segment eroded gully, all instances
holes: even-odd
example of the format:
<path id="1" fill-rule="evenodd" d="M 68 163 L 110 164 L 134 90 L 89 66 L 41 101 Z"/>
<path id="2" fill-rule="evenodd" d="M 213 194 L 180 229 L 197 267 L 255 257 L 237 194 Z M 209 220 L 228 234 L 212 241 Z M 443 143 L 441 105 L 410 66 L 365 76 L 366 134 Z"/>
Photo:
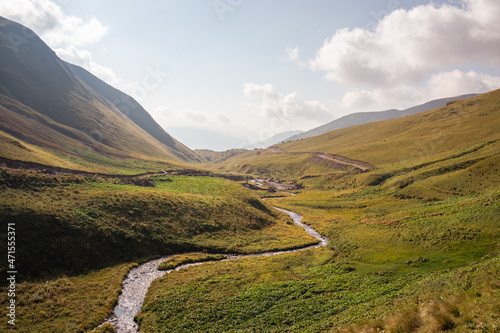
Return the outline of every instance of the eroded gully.
<path id="1" fill-rule="evenodd" d="M 114 326 L 117 333 L 134 333 L 139 332 L 139 326 L 134 321 L 134 317 L 139 313 L 148 289 L 152 281 L 160 277 L 175 270 L 160 271 L 157 269 L 160 263 L 172 255 L 149 261 L 131 270 L 123 283 L 122 292 L 113 313 L 105 322 L 112 324 Z M 235 255 L 227 255 L 227 260 L 232 260 L 249 257 L 272 256 L 287 253 L 291 253 L 308 249 L 312 249 L 324 246 L 328 243 L 328 239 L 321 235 L 311 227 L 301 222 L 303 217 L 299 214 L 294 212 L 275 207 L 278 210 L 286 213 L 292 218 L 294 223 L 302 228 L 310 235 L 316 238 L 319 242 L 315 245 L 289 250 L 267 252 L 255 254 Z M 203 264 L 204 263 L 193 263 L 180 266 L 175 269 L 178 270 L 191 266 Z"/>

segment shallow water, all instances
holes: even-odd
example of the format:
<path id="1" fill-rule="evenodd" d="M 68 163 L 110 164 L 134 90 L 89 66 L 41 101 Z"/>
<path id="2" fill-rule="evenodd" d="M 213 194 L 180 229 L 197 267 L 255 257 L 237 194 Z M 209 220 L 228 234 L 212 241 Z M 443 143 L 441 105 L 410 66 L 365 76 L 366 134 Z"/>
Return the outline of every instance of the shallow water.
<path id="1" fill-rule="evenodd" d="M 147 291 L 153 280 L 158 278 L 173 271 L 174 270 L 161 271 L 157 269 L 160 263 L 173 255 L 169 255 L 161 258 L 149 261 L 131 270 L 128 275 L 123 284 L 122 294 L 119 296 L 118 303 L 114 309 L 113 313 L 105 322 L 112 324 L 114 326 L 117 333 L 135 333 L 139 332 L 139 326 L 134 322 L 134 318 L 140 311 Z M 227 255 L 227 260 L 234 260 L 247 257 L 252 257 L 269 256 L 295 252 L 310 249 L 316 248 L 327 245 L 329 240 L 321 235 L 311 227 L 301 222 L 303 217 L 297 213 L 279 208 L 275 207 L 278 210 L 286 213 L 292 218 L 294 223 L 303 228 L 310 235 L 316 238 L 319 242 L 315 245 L 290 250 L 267 252 L 255 254 L 241 255 Z M 175 270 L 178 270 L 195 265 L 200 265 L 204 263 L 192 263 L 179 266 Z"/>

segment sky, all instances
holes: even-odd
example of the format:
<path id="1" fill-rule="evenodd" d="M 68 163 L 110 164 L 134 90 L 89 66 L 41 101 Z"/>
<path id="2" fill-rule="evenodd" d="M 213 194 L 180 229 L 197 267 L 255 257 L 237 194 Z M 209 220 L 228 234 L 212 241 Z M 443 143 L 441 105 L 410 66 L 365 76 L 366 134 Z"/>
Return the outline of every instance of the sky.
<path id="1" fill-rule="evenodd" d="M 489 91 L 500 87 L 500 0 L 308 0 L 149 0 L 1 0 L 0 15 L 25 25 L 39 35 L 62 59 L 85 68 L 100 78 L 132 96 L 141 103 L 162 127 L 190 127 L 221 132 L 242 138 L 247 144 L 262 141 L 278 133 L 291 130 L 308 130 L 353 112 L 408 108 L 438 98 Z"/>

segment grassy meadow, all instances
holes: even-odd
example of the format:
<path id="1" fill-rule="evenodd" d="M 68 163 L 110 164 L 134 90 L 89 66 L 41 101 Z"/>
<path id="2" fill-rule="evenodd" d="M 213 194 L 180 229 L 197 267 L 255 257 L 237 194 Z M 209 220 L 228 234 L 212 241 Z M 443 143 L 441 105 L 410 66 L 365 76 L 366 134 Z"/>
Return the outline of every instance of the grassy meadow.
<path id="1" fill-rule="evenodd" d="M 217 261 L 222 260 L 228 257 L 225 255 L 217 254 L 195 253 L 189 253 L 185 254 L 174 255 L 161 263 L 158 268 L 160 270 L 171 270 L 176 268 L 182 265 L 192 263 L 199 263 L 209 261 Z"/>
<path id="2" fill-rule="evenodd" d="M 414 198 L 400 197 L 382 182 L 378 185 L 353 187 L 337 191 L 309 189 L 295 196 L 265 200 L 271 204 L 301 213 L 305 222 L 329 238 L 330 242 L 326 247 L 273 257 L 247 258 L 236 261 L 212 263 L 175 272 L 153 282 L 138 320 L 143 332 L 362 332 L 439 332 L 443 331 L 466 332 L 494 332 L 500 328 L 500 286 L 498 282 L 500 277 L 500 192 L 489 185 L 479 194 L 456 194 L 450 191 L 445 199 L 418 197 L 416 189 Z M 361 176 L 371 179 L 370 175 L 351 175 L 351 184 L 355 184 Z M 472 171 L 478 167 L 471 164 Z"/>
<path id="3" fill-rule="evenodd" d="M 25 281 L 17 284 L 16 289 L 17 300 L 16 305 L 16 326 L 12 327 L 3 320 L 0 324 L 0 331 L 5 332 L 20 332 L 27 333 L 38 332 L 42 333 L 63 332 L 85 332 L 90 331 L 102 323 L 103 319 L 109 316 L 117 302 L 122 287 L 122 283 L 129 270 L 138 264 L 126 263 L 75 275 L 62 275 L 58 277 L 41 280 Z M 2 317 L 6 317 L 6 304 L 2 299 L 0 312 Z"/>
<path id="4" fill-rule="evenodd" d="M 500 90 L 470 99 L 450 103 L 445 107 L 413 116 L 334 131 L 321 136 L 278 145 L 275 149 L 242 153 L 219 161 L 214 167 L 261 177 L 273 176 L 290 181 L 300 181 L 305 187 L 298 195 L 266 199 L 267 203 L 303 214 L 305 222 L 330 239 L 328 247 L 273 257 L 254 258 L 208 264 L 179 271 L 155 281 L 147 295 L 143 310 L 138 319 L 144 332 L 198 331 L 213 332 L 493 332 L 500 330 L 499 285 L 500 223 L 500 136 L 499 128 Z M 363 172 L 355 172 L 312 160 L 309 153 L 318 151 L 337 154 L 371 163 L 377 168 Z"/>
<path id="5" fill-rule="evenodd" d="M 254 193 L 235 182 L 215 177 L 151 176 L 147 179 L 156 187 L 140 187 L 119 179 L 67 174 L 49 175 L 26 170 L 3 169 L 0 174 L 0 190 L 2 197 L 1 217 L 2 225 L 12 222 L 16 222 L 16 247 L 19 301 L 17 305 L 20 326 L 27 332 L 83 332 L 92 328 L 110 314 L 118 296 L 123 279 L 131 265 L 145 259 L 167 254 L 200 251 L 224 253 L 248 253 L 293 248 L 316 243 L 316 240 L 294 225 L 286 214 L 276 211 Z M 0 314 L 6 315 L 6 299 L 2 298 Z M 6 266 L 1 266 L 2 273 L 6 273 Z M 3 321 L 3 329 L 8 330 Z"/>
<path id="6" fill-rule="evenodd" d="M 385 329 L 389 332 L 438 332 L 443 331 L 470 332 L 477 329 L 482 332 L 493 332 L 499 328 L 498 306 L 500 267 L 497 257 L 486 257 L 463 267 L 429 273 L 419 272 L 407 273 L 383 272 L 369 273 L 357 271 L 356 266 L 337 263 L 335 251 L 323 248 L 273 257 L 249 258 L 239 260 L 206 264 L 175 272 L 153 282 L 138 320 L 142 332 L 360 332 L 376 332 Z"/>
<path id="7" fill-rule="evenodd" d="M 89 268 L 95 268 L 148 256 L 196 250 L 224 253 L 247 253 L 297 247 L 313 243 L 314 239 L 298 228 L 286 222 L 290 220 L 287 215 L 279 212 L 260 200 L 258 196 L 237 183 L 220 178 L 176 176 L 153 176 L 148 179 L 157 187 L 142 187 L 128 184 L 121 180 L 71 175 L 48 176 L 26 171 L 2 171 L 2 197 L 10 199 L 1 207 L 3 223 L 16 222 L 20 243 L 30 244 L 19 249 L 22 260 L 19 267 L 24 279 L 50 274 L 59 270 L 66 272 L 79 272 Z"/>

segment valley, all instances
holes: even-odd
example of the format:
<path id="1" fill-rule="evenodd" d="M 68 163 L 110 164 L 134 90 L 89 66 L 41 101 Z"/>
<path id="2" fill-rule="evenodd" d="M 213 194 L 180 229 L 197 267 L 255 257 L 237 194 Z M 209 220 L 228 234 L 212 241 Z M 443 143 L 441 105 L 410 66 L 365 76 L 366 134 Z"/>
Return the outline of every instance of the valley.
<path id="1" fill-rule="evenodd" d="M 221 152 L 206 149 L 192 150 L 166 132 L 137 101 L 82 68 L 61 60 L 35 33 L 28 42 L 13 46 L 11 39 L 25 31 L 23 26 L 0 16 L 0 216 L 2 253 L 12 252 L 4 233 L 15 225 L 15 265 L 3 259 L 0 270 L 4 276 L 15 269 L 15 296 L 0 298 L 0 317 L 8 319 L 10 304 L 15 301 L 16 327 L 5 320 L 0 322 L 1 332 L 80 332 L 90 333 L 148 332 L 499 332 L 500 320 L 500 90 L 436 100 L 410 109 L 354 115 L 304 133 L 295 131 L 284 132 L 298 137 L 288 141 L 281 134 L 248 149 L 234 149 Z M 263 88 L 269 98 L 296 101 L 296 95 L 282 96 L 268 86 L 247 85 L 247 94 Z M 301 103 L 312 108 L 318 103 Z M 226 125 L 230 120 L 219 115 Z"/>

